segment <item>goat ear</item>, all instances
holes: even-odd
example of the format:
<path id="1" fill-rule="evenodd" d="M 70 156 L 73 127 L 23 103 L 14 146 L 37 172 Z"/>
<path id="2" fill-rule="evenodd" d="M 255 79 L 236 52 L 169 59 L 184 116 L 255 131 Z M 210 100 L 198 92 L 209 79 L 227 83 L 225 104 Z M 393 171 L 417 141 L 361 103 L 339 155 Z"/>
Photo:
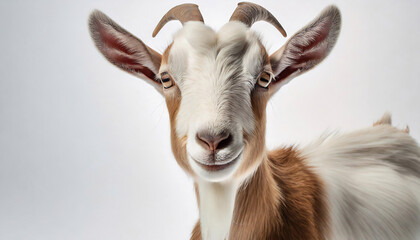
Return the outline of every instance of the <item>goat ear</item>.
<path id="1" fill-rule="evenodd" d="M 162 93 L 161 83 L 155 79 L 159 69 L 161 61 L 161 55 L 146 45 L 140 40 L 124 29 L 103 13 L 95 9 L 89 16 L 89 28 L 91 36 L 97 48 L 104 56 L 110 62 L 121 69 L 145 80 L 152 85 L 161 93 Z"/>
<path id="2" fill-rule="evenodd" d="M 311 69 L 327 57 L 336 42 L 340 31 L 341 21 L 340 13 L 337 7 L 333 6 L 329 6 L 315 19 L 289 39 L 287 43 L 281 48 L 270 56 L 270 60 L 275 78 L 274 84 L 276 89 L 278 89 L 295 77 Z"/>

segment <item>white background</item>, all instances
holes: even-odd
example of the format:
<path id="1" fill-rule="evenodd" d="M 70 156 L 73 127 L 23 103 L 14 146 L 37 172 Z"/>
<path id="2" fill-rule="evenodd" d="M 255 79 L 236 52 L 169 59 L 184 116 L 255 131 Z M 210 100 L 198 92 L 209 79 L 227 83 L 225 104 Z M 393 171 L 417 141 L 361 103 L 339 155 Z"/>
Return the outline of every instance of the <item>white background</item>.
<path id="1" fill-rule="evenodd" d="M 154 27 L 167 10 L 182 1 L 148 1 L 25 1 L 0 1 L 0 239 L 80 240 L 91 239 L 187 239 L 198 216 L 192 182 L 177 165 L 171 154 L 169 142 L 169 122 L 163 98 L 149 85 L 109 64 L 94 47 L 88 32 L 87 17 L 94 8 L 100 9 L 129 31 L 160 52 L 171 42 L 171 37 L 181 26 L 178 21 L 169 23 L 154 40 L 151 36 Z M 419 60 L 420 36 L 418 28 L 420 18 L 418 1 L 338 1 L 334 3 L 342 10 L 343 22 L 341 35 L 335 48 L 330 55 L 320 66 L 296 79 L 277 93 L 268 106 L 268 120 L 267 139 L 270 148 L 283 144 L 302 144 L 316 138 L 325 131 L 339 129 L 344 132 L 370 125 L 386 111 L 393 112 L 395 126 L 404 127 L 409 124 L 413 137 L 420 141 L 420 71 Z M 267 1 L 257 2 L 270 10 L 280 21 L 290 36 L 316 16 L 330 1 Z M 218 30 L 228 19 L 237 5 L 233 0 L 197 1 L 207 24 Z M 268 23 L 256 23 L 252 29 L 260 32 L 271 53 L 287 41 Z"/>

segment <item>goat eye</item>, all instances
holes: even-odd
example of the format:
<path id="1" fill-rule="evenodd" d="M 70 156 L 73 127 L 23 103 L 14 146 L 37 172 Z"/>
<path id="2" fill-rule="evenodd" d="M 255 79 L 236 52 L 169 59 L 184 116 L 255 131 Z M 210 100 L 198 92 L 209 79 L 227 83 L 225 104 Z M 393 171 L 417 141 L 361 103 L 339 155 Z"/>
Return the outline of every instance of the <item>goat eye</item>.
<path id="1" fill-rule="evenodd" d="M 166 72 L 161 74 L 161 82 L 164 88 L 167 89 L 173 86 L 173 81 L 171 77 L 168 73 L 167 74 Z"/>
<path id="2" fill-rule="evenodd" d="M 264 88 L 267 88 L 270 83 L 272 78 L 271 78 L 270 74 L 266 73 L 267 72 L 262 72 L 258 79 L 257 84 L 258 82 L 258 85 Z"/>

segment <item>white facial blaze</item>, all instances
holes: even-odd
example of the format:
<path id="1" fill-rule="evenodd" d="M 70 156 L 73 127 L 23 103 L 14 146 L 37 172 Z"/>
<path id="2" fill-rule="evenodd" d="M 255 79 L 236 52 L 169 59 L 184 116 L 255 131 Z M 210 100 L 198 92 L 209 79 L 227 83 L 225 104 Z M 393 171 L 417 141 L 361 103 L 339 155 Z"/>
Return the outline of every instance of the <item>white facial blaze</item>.
<path id="1" fill-rule="evenodd" d="M 177 119 L 177 129 L 178 136 L 188 135 L 199 128 L 205 127 L 207 123 L 209 128 L 232 127 L 236 130 L 243 130 L 250 134 L 253 129 L 253 118 L 250 100 L 250 93 L 253 87 L 254 80 L 248 72 L 244 72 L 242 61 L 243 56 L 248 47 L 247 36 L 247 28 L 241 24 L 228 24 L 217 33 L 208 27 L 198 22 L 188 22 L 176 36 L 169 57 L 169 71 L 176 76 L 175 80 L 181 90 L 182 100 Z"/>
<path id="2" fill-rule="evenodd" d="M 264 59 L 258 38 L 245 24 L 238 22 L 229 22 L 217 33 L 200 22 L 189 22 L 174 36 L 174 42 L 171 48 L 167 65 L 161 67 L 161 71 L 167 71 L 171 74 L 181 93 L 182 99 L 176 121 L 176 132 L 179 137 L 187 136 L 187 151 L 190 157 L 197 159 L 206 159 L 210 153 L 197 143 L 195 136 L 201 129 L 216 134 L 228 129 L 233 137 L 232 143 L 226 148 L 219 151 L 216 156 L 221 162 L 230 160 L 234 158 L 240 158 L 244 147 L 243 138 L 243 133 L 252 134 L 254 129 L 254 119 L 251 102 L 251 94 L 258 76 L 264 66 Z M 219 179 L 231 176 L 239 164 L 231 169 L 209 174 Z M 191 162 L 192 168 L 201 176 L 208 174 Z"/>

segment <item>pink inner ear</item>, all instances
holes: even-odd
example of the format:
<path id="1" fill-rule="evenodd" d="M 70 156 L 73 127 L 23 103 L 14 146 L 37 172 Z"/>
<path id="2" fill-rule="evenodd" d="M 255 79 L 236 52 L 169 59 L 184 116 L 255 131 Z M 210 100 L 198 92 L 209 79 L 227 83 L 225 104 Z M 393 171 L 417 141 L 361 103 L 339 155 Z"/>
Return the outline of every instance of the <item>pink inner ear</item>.
<path id="1" fill-rule="evenodd" d="M 106 27 L 99 23 L 99 31 L 102 41 L 104 45 L 102 50 L 104 55 L 115 64 L 129 71 L 135 72 L 143 74 L 150 79 L 155 80 L 155 75 L 153 71 L 139 63 L 135 55 L 136 51 L 128 47 L 116 36 L 112 32 L 107 30 Z"/>
<path id="2" fill-rule="evenodd" d="M 289 76 L 295 72 L 296 72 L 297 68 L 289 66 L 290 67 L 287 67 L 279 74 L 275 77 L 275 81 L 278 82 L 282 81 L 282 80 L 287 78 Z"/>
<path id="3" fill-rule="evenodd" d="M 330 30 L 331 24 L 331 19 L 327 18 L 326 18 L 316 26 L 311 29 L 314 33 L 308 33 L 312 36 L 309 37 L 309 43 L 305 45 L 303 45 L 293 44 L 297 47 L 301 49 L 302 53 L 312 49 L 313 47 L 319 45 L 321 42 L 325 41 L 328 36 Z"/>
<path id="4" fill-rule="evenodd" d="M 99 28 L 99 32 L 102 39 L 102 41 L 105 46 L 105 47 L 118 50 L 127 54 L 132 54 L 132 50 L 131 52 L 130 49 L 122 44 L 120 40 L 114 35 L 109 30 L 105 29 L 104 25 L 100 24 L 98 24 Z"/>
<path id="5" fill-rule="evenodd" d="M 153 71 L 146 67 L 140 67 L 136 69 L 134 69 L 135 71 L 143 74 L 150 79 L 155 81 L 157 82 L 155 78 L 156 77 Z"/>
<path id="6" fill-rule="evenodd" d="M 155 75 L 153 71 L 148 68 L 143 66 L 131 55 L 126 54 L 113 49 L 106 49 L 106 55 L 114 62 L 128 71 L 131 71 L 144 74 L 144 75 L 150 79 L 155 80 Z"/>
<path id="7" fill-rule="evenodd" d="M 317 26 L 313 26 L 313 29 L 309 29 L 304 32 L 297 35 L 296 39 L 292 39 L 290 43 L 293 46 L 289 46 L 289 51 L 286 56 L 289 60 L 292 63 L 287 67 L 279 74 L 276 77 L 276 81 L 280 81 L 288 77 L 292 74 L 299 70 L 305 71 L 309 69 L 317 64 L 324 59 L 327 51 L 328 46 L 328 42 L 327 40 L 331 25 L 331 19 L 324 19 L 323 22 L 317 24 Z"/>

